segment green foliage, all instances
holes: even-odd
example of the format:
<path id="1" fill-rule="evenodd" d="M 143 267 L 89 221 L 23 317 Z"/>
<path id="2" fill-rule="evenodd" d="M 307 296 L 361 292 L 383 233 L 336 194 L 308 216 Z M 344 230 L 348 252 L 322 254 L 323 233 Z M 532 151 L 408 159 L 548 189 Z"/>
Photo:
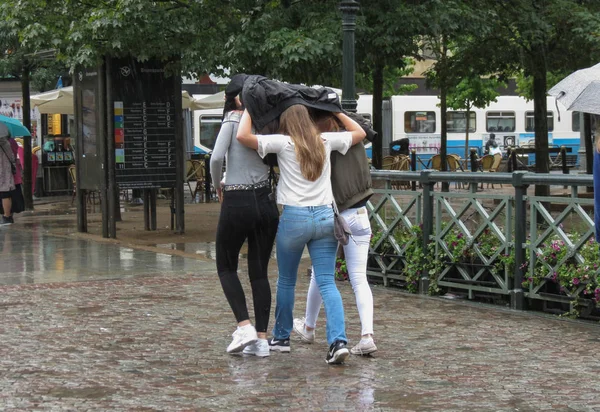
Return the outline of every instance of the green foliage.
<path id="1" fill-rule="evenodd" d="M 581 264 L 575 258 L 574 251 L 569 248 L 565 242 L 557 237 L 554 237 L 540 247 L 540 251 L 536 253 L 535 266 L 533 269 L 533 275 L 524 281 L 523 287 L 529 287 L 530 284 L 536 286 L 545 281 L 551 281 L 559 284 L 562 290 L 574 293 L 585 284 L 584 295 L 592 295 L 599 286 L 599 279 L 592 274 L 598 270 L 598 246 L 592 238 L 580 248 L 579 253 L 582 257 L 585 263 Z M 580 235 L 576 233 L 572 233 L 568 235 L 570 240 L 574 242 L 580 240 Z M 562 265 L 557 266 L 562 261 Z"/>
<path id="2" fill-rule="evenodd" d="M 485 79 L 478 76 L 471 76 L 460 79 L 459 83 L 449 90 L 447 96 L 447 102 L 448 108 L 459 110 L 469 110 L 473 108 L 485 108 L 492 102 L 496 102 L 499 94 L 498 89 L 506 85 L 494 78 Z"/>
<path id="3" fill-rule="evenodd" d="M 415 84 L 398 84 L 398 79 L 399 79 L 412 73 L 413 71 L 414 60 L 406 58 L 404 67 L 385 67 L 383 73 L 383 98 L 389 98 L 395 95 L 405 95 L 419 87 Z M 374 80 L 371 72 L 365 73 L 357 73 L 356 78 L 356 83 L 357 87 L 366 90 L 368 94 L 373 94 L 373 86 Z"/>
<path id="4" fill-rule="evenodd" d="M 533 77 L 529 76 L 525 76 L 523 72 L 519 72 L 516 76 L 516 82 L 517 86 L 516 90 L 518 94 L 522 96 L 528 100 L 534 100 Z M 556 84 L 564 78 L 570 74 L 570 72 L 563 72 L 557 73 L 547 72 L 547 79 L 548 89 L 552 88 Z"/>
<path id="5" fill-rule="evenodd" d="M 226 45 L 228 64 L 232 72 L 260 73 L 268 77 L 291 82 L 310 84 L 321 84 L 340 87 L 341 83 L 341 58 L 342 54 L 340 30 L 341 19 L 337 7 L 339 3 L 331 0 L 291 2 L 288 7 L 282 7 L 278 1 L 264 3 L 258 6 L 251 2 L 234 2 L 239 6 L 240 26 L 229 34 Z"/>
<path id="6" fill-rule="evenodd" d="M 341 257 L 337 257 L 336 259 L 335 274 L 335 279 L 339 281 L 344 281 L 349 279 L 349 275 L 348 272 L 345 258 Z"/>
<path id="7" fill-rule="evenodd" d="M 404 246 L 404 266 L 401 273 L 406 277 L 406 287 L 409 292 L 413 293 L 417 293 L 420 278 L 423 277 L 425 268 L 425 255 L 422 247 L 423 241 L 422 228 L 419 226 L 412 226 L 412 227 L 395 231 L 394 238 L 398 244 Z"/>

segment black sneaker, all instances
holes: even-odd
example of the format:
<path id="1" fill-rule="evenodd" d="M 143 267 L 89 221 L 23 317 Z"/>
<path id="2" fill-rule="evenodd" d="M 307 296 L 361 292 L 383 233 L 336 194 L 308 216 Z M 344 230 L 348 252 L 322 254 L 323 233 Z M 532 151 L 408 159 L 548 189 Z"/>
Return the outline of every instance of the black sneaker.
<path id="1" fill-rule="evenodd" d="M 289 354 L 290 350 L 290 341 L 289 339 L 279 340 L 275 338 L 269 338 L 268 341 L 270 351 L 288 352 Z"/>
<path id="2" fill-rule="evenodd" d="M 346 347 L 346 343 L 342 341 L 338 340 L 331 344 L 328 352 L 326 358 L 326 362 L 329 364 L 339 364 L 343 363 L 345 359 L 349 356 L 350 352 Z"/>
<path id="3" fill-rule="evenodd" d="M 14 220 L 12 216 L 6 217 L 7 216 L 2 216 L 2 218 L 0 222 L 0 225 L 10 225 L 14 223 Z"/>

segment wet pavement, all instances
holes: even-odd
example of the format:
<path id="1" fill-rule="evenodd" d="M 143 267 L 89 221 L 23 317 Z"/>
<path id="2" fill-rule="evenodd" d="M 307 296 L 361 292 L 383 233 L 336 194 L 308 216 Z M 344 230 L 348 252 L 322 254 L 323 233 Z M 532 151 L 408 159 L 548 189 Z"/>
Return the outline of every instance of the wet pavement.
<path id="1" fill-rule="evenodd" d="M 372 357 L 351 357 L 344 366 L 325 365 L 324 312 L 319 319 L 316 344 L 308 345 L 293 339 L 291 354 L 275 354 L 265 359 L 227 355 L 225 351 L 235 324 L 217 278 L 214 262 L 199 253 L 196 259 L 80 239 L 47 235 L 42 226 L 15 225 L 0 231 L 0 410 L 71 411 L 112 411 L 307 410 L 538 411 L 543 410 L 600 411 L 600 365 L 597 358 L 600 333 L 598 325 L 491 307 L 405 294 L 397 290 L 374 286 L 376 342 L 380 350 Z M 359 338 L 360 324 L 349 282 L 337 282 L 345 304 L 349 342 L 354 345 Z M 299 272 L 295 314 L 303 315 L 308 280 L 305 260 Z M 274 260 L 269 274 L 274 292 L 276 273 Z M 250 290 L 246 276 L 241 276 L 245 290 Z"/>

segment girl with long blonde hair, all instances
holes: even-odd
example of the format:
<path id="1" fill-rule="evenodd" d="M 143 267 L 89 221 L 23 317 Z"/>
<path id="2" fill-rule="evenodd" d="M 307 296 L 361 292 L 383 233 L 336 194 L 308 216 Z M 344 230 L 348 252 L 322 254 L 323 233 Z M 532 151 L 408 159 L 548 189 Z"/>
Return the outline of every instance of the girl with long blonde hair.
<path id="1" fill-rule="evenodd" d="M 279 121 L 279 134 L 269 135 L 257 135 L 252 133 L 252 120 L 247 110 L 243 114 L 237 134 L 238 142 L 257 150 L 261 158 L 272 152 L 277 154 L 280 176 L 277 191 L 277 200 L 283 207 L 276 239 L 276 251 L 279 273 L 273 334 L 269 344 L 271 351 L 290 352 L 290 336 L 293 326 L 293 312 L 297 272 L 303 250 L 307 246 L 313 264 L 315 279 L 324 302 L 327 316 L 327 338 L 329 346 L 325 361 L 330 364 L 338 364 L 343 362 L 349 354 L 345 330 L 344 315 L 341 297 L 335 284 L 334 273 L 337 244 L 333 231 L 333 220 L 330 153 L 336 151 L 345 154 L 352 145 L 358 143 L 365 137 L 365 132 L 358 124 L 342 113 L 334 113 L 344 126 L 345 132 L 319 133 L 309 115 L 307 108 L 302 105 L 292 105 L 281 114 Z"/>

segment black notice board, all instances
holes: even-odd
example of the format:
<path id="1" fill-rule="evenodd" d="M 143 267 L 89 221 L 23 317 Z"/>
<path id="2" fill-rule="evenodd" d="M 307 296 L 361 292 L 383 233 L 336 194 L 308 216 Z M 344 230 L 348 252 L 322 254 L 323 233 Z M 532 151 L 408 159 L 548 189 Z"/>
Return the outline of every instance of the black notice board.
<path id="1" fill-rule="evenodd" d="M 112 94 L 112 104 L 113 130 L 108 133 L 114 137 L 115 152 L 116 183 L 122 188 L 155 188 L 175 186 L 176 172 L 176 122 L 181 113 L 181 108 L 175 109 L 175 95 L 182 92 L 176 89 L 176 83 L 172 77 L 165 77 L 164 64 L 158 61 L 139 62 L 133 58 L 113 59 L 111 66 Z"/>

